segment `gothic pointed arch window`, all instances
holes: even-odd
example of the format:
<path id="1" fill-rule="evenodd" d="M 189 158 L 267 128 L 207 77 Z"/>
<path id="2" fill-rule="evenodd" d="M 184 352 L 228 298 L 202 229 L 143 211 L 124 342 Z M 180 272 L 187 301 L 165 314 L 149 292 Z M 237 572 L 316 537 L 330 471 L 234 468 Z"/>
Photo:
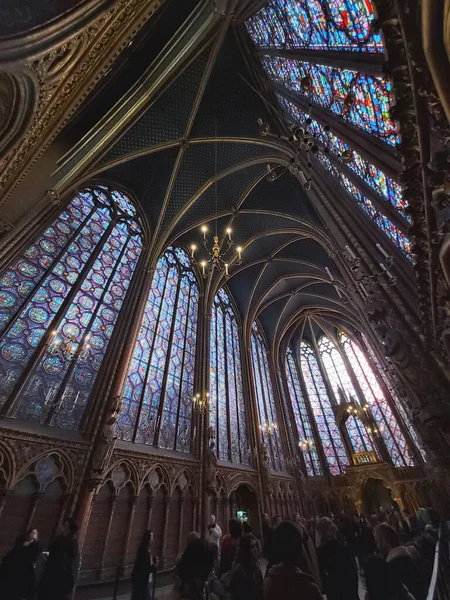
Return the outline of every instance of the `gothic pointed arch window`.
<path id="1" fill-rule="evenodd" d="M 188 254 L 179 247 L 169 247 L 159 259 L 154 272 L 151 286 L 122 393 L 122 405 L 117 424 L 117 432 L 120 439 L 167 449 L 188 452 L 191 446 L 191 418 L 195 362 L 199 288 Z"/>
<path id="2" fill-rule="evenodd" d="M 242 464 L 249 464 L 250 456 L 247 432 L 243 390 L 240 344 L 240 339 L 236 313 L 227 292 L 222 287 L 215 297 L 212 310 L 210 337 L 210 424 L 216 434 L 216 445 L 218 458 Z"/>
<path id="3" fill-rule="evenodd" d="M 318 476 L 323 475 L 323 471 L 317 449 L 310 417 L 307 407 L 305 397 L 303 393 L 296 359 L 294 353 L 289 346 L 286 353 L 286 360 L 285 367 L 287 384 L 299 440 L 299 447 L 302 452 L 308 476 Z"/>
<path id="4" fill-rule="evenodd" d="M 403 430 L 402 423 L 391 406 L 382 389 L 373 368 L 365 354 L 356 341 L 343 332 L 340 332 L 339 337 L 340 342 L 361 388 L 368 409 L 371 413 L 394 465 L 398 467 L 407 466 L 414 466 L 416 462 Z"/>
<path id="5" fill-rule="evenodd" d="M 418 450 L 423 460 L 426 461 L 426 454 L 424 448 L 414 427 L 402 400 L 400 398 L 389 376 L 388 375 L 386 367 L 382 366 L 366 336 L 362 333 L 361 338 L 361 348 L 367 355 L 371 364 L 377 371 L 380 377 L 387 389 L 398 413 L 415 446 Z"/>
<path id="6" fill-rule="evenodd" d="M 308 396 L 327 463 L 331 474 L 336 475 L 342 474 L 350 464 L 344 442 L 337 424 L 332 402 L 329 398 L 315 352 L 309 343 L 302 341 L 300 349 L 301 355 L 301 368 Z"/>
<path id="7" fill-rule="evenodd" d="M 391 167 L 396 159 L 394 152 L 401 140 L 399 126 L 391 113 L 395 100 L 392 83 L 389 77 L 382 75 L 379 66 L 385 50 L 381 33 L 373 28 L 376 15 L 372 0 L 273 0 L 246 21 L 247 30 L 257 49 L 262 66 L 270 80 L 279 104 L 280 113 L 290 128 L 301 127 L 314 148 L 310 162 L 312 169 L 324 168 L 336 179 L 345 195 L 349 196 L 373 223 L 378 227 L 406 258 L 412 261 L 412 246 L 406 234 L 410 220 L 407 203 L 400 185 L 401 173 Z M 345 67 L 336 66 L 336 52 L 345 59 Z M 380 160 L 380 148 L 386 157 Z"/>
<path id="8" fill-rule="evenodd" d="M 349 374 L 341 356 L 337 348 L 330 338 L 322 336 L 318 343 L 318 349 L 330 384 L 337 402 L 351 405 L 354 407 L 359 407 L 358 395 L 354 387 Z M 379 458 L 375 442 L 373 437 L 372 424 L 368 421 L 364 424 L 365 416 L 362 408 L 357 408 L 346 417 L 345 426 L 354 455 L 365 452 L 371 452 Z"/>
<path id="9" fill-rule="evenodd" d="M 85 188 L 76 194 L 65 208 L 0 276 L 0 372 L 1 386 L 0 403 L 3 413 L 12 417 L 72 430 L 81 429 L 89 401 L 142 249 L 142 230 L 133 204 L 125 193 L 101 185 Z"/>
<path id="10" fill-rule="evenodd" d="M 284 456 L 279 428 L 270 368 L 267 353 L 268 352 L 265 341 L 256 323 L 252 326 L 251 339 L 252 364 L 257 405 L 261 436 L 268 455 L 269 465 L 273 470 L 280 471 L 284 469 Z"/>

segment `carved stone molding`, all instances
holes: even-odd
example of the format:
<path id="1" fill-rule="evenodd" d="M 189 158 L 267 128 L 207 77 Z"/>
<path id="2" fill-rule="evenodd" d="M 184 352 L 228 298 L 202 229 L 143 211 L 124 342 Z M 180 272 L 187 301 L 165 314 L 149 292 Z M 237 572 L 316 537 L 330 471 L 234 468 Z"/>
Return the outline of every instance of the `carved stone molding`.
<path id="1" fill-rule="evenodd" d="M 22 181 L 31 167 L 42 154 L 118 56 L 148 19 L 154 14 L 164 0 L 118 0 L 110 10 L 102 14 L 77 34 L 42 56 L 26 61 L 26 65 L 34 77 L 37 100 L 31 122 L 25 135 L 0 162 L 0 191 L 4 203 L 12 189 Z"/>

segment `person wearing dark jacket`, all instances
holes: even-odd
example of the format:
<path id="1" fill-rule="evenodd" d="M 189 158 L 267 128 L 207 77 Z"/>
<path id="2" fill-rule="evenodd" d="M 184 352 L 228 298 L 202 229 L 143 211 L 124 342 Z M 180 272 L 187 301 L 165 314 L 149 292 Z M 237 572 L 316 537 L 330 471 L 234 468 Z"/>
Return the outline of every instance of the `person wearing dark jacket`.
<path id="1" fill-rule="evenodd" d="M 246 534 L 241 538 L 235 564 L 227 579 L 228 588 L 230 592 L 231 600 L 262 600 L 263 579 L 261 571 L 258 565 L 259 553 L 259 546 L 255 537 L 250 534 Z"/>
<path id="2" fill-rule="evenodd" d="M 42 553 L 41 548 L 38 543 L 38 533 L 36 529 L 31 529 L 25 535 L 18 538 L 14 546 L 4 557 L 0 565 L 0 597 L 3 600 L 30 600 L 34 598 L 36 589 L 35 568 L 36 563 Z"/>
<path id="3" fill-rule="evenodd" d="M 223 575 L 231 570 L 235 559 L 240 540 L 242 536 L 243 532 L 242 522 L 237 518 L 232 518 L 229 522 L 229 534 L 224 537 L 221 543 L 220 568 L 220 574 Z"/>
<path id="4" fill-rule="evenodd" d="M 402 583 L 408 590 L 416 600 L 425 600 L 427 593 L 427 582 L 425 581 L 421 570 L 415 562 L 413 553 L 415 549 L 403 546 L 401 546 L 398 534 L 394 528 L 386 523 L 382 523 L 374 528 L 374 535 L 376 544 L 379 551 L 385 559 L 389 569 Z"/>
<path id="5" fill-rule="evenodd" d="M 322 600 L 322 596 L 313 578 L 300 568 L 303 561 L 302 551 L 301 534 L 295 524 L 290 522 L 281 522 L 275 531 L 273 543 L 274 551 L 278 564 L 270 569 L 264 582 L 263 595 L 264 600 L 314 600 Z"/>
<path id="6" fill-rule="evenodd" d="M 150 597 L 149 586 L 150 575 L 156 573 L 156 560 L 151 554 L 151 545 L 153 540 L 153 536 L 152 532 L 148 530 L 144 534 L 138 549 L 131 577 L 132 585 L 132 595 L 131 600 L 149 600 Z"/>
<path id="7" fill-rule="evenodd" d="M 323 591 L 327 596 L 327 600 L 358 600 L 358 577 L 356 568 L 349 552 L 337 539 L 337 533 L 332 521 L 328 518 L 324 517 L 318 523 L 317 530 L 319 539 L 318 558 L 323 587 Z"/>
<path id="8" fill-rule="evenodd" d="M 73 591 L 75 586 L 79 562 L 79 551 L 77 539 L 78 526 L 71 518 L 63 523 L 62 530 L 62 534 L 58 536 L 50 546 L 49 551 L 49 555 L 46 562 L 38 592 L 39 600 L 70 600 Z"/>

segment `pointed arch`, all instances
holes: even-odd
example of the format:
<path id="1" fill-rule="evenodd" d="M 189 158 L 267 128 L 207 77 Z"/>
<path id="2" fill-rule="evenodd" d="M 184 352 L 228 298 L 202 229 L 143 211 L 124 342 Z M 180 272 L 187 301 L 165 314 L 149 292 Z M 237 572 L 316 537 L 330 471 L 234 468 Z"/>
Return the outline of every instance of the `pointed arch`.
<path id="1" fill-rule="evenodd" d="M 153 279 L 122 393 L 122 406 L 117 425 L 118 434 L 120 439 L 188 453 L 191 446 L 191 418 L 194 377 L 199 290 L 197 279 L 188 254 L 181 247 L 169 247 L 159 259 L 153 275 Z"/>

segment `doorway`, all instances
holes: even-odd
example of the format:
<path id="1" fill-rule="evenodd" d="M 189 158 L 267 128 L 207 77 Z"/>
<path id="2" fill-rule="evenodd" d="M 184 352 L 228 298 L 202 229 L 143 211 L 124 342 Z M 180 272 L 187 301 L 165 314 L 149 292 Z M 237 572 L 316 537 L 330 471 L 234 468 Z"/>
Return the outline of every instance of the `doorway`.
<path id="1" fill-rule="evenodd" d="M 398 507 L 392 497 L 391 492 L 385 485 L 381 479 L 369 478 L 363 485 L 362 494 L 363 508 L 367 516 L 378 513 L 379 509 L 381 508 L 385 510 L 394 508 L 398 511 Z"/>
<path id="2" fill-rule="evenodd" d="M 231 517 L 237 517 L 249 524 L 252 529 L 252 533 L 260 537 L 261 532 L 260 517 L 259 513 L 258 500 L 256 493 L 251 488 L 244 484 L 242 484 L 230 494 L 230 503 L 232 511 Z"/>

